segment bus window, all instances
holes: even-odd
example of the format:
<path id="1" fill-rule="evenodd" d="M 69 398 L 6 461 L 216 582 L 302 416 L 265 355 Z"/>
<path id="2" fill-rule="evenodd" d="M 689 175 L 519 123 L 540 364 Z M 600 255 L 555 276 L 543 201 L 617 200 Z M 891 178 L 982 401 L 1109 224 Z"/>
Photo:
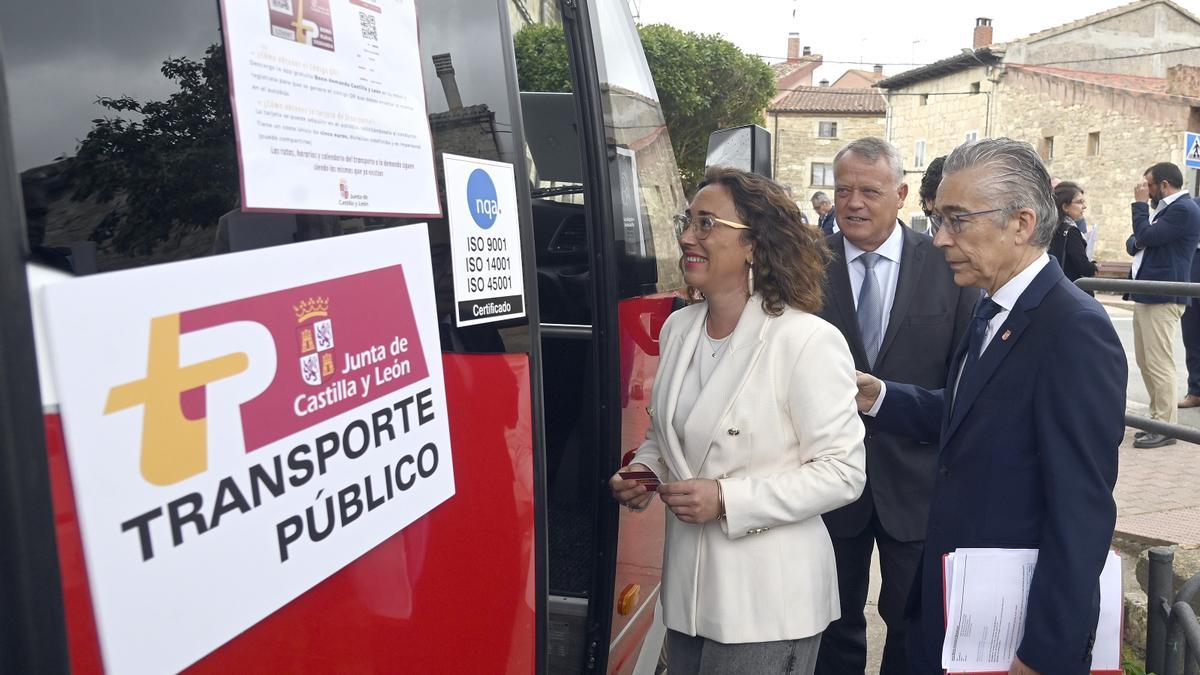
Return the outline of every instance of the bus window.
<path id="1" fill-rule="evenodd" d="M 422 222 L 429 223 L 444 350 L 474 352 L 526 351 L 529 343 L 527 322 L 522 319 L 459 329 L 452 326 L 453 284 L 446 219 L 402 219 L 304 213 L 252 213 L 240 211 L 240 176 L 230 103 L 227 68 L 217 3 L 165 3 L 143 0 L 101 3 L 94 0 L 49 0 L 28 6 L 0 6 L 15 149 L 33 260 L 80 276 Z M 445 207 L 441 152 L 515 163 L 521 176 L 526 153 L 513 149 L 513 102 L 501 53 L 501 25 L 497 3 L 487 0 L 443 0 L 422 3 L 418 13 L 423 74 L 443 214 Z"/>
<path id="2" fill-rule="evenodd" d="M 627 3 L 600 1 L 593 4 L 592 35 L 596 48 L 605 127 L 610 147 L 609 157 L 615 215 L 620 221 L 615 228 L 621 273 L 621 297 L 635 297 L 658 291 L 672 291 L 681 287 L 682 281 L 671 217 L 685 208 L 685 199 L 674 154 L 658 97 Z"/>

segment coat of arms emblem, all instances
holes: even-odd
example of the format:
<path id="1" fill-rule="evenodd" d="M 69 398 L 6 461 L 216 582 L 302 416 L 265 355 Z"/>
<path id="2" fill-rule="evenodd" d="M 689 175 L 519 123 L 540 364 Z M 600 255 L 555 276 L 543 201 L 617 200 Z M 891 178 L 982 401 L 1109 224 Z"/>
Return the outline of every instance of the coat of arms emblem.
<path id="1" fill-rule="evenodd" d="M 300 356 L 299 363 L 301 376 L 305 383 L 314 386 L 319 386 L 335 371 L 334 358 L 334 338 L 332 320 L 329 315 L 329 299 L 321 297 L 314 297 L 303 300 L 293 308 L 298 324 L 297 332 Z"/>

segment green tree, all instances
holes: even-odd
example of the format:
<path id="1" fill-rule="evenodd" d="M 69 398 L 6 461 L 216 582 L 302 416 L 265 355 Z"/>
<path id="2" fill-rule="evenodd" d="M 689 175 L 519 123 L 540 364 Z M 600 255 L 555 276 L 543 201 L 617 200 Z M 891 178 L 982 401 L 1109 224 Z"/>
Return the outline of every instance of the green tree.
<path id="1" fill-rule="evenodd" d="M 526 26 L 516 33 L 514 40 L 519 86 L 524 91 L 553 92 L 571 92 L 571 84 L 565 36 L 561 27 L 535 23 Z"/>
<path id="2" fill-rule="evenodd" d="M 640 36 L 650 70 L 653 76 L 684 184 L 690 189 L 703 175 L 709 135 L 719 129 L 748 124 L 763 124 L 763 112 L 776 90 L 774 72 L 760 58 L 742 53 L 736 46 L 719 36 L 685 32 L 667 25 L 656 24 L 640 27 Z"/>
<path id="3" fill-rule="evenodd" d="M 760 58 L 742 53 L 736 46 L 719 36 L 686 32 L 663 23 L 639 27 L 640 38 L 656 88 L 684 184 L 689 188 L 702 177 L 709 135 L 718 129 L 763 122 L 763 111 L 776 91 L 773 71 Z M 529 91 L 570 92 L 570 79 L 564 34 L 560 28 L 530 24 L 515 35 L 515 50 L 521 89 Z"/>
<path id="4" fill-rule="evenodd" d="M 174 58 L 163 61 L 161 75 L 178 84 L 178 90 L 164 100 L 140 102 L 130 97 L 100 97 L 96 103 L 114 115 L 93 120 L 93 126 L 69 164 L 68 173 L 76 185 L 74 199 L 96 198 L 104 202 L 123 201 L 124 205 L 103 221 L 91 238 L 100 242 L 111 238 L 118 249 L 134 253 L 147 253 L 176 231 L 213 226 L 222 214 L 237 206 L 239 191 L 237 159 L 229 97 L 224 49 L 216 44 L 209 47 L 201 60 Z"/>

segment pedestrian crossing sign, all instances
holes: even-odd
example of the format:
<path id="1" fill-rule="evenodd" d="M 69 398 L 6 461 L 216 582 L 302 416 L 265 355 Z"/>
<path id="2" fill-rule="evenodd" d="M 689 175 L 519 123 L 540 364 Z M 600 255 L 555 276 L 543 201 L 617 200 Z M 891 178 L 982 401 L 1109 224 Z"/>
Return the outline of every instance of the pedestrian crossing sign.
<path id="1" fill-rule="evenodd" d="M 1185 150 L 1185 167 L 1192 168 L 1200 169 L 1200 133 L 1186 132 L 1184 148 Z"/>

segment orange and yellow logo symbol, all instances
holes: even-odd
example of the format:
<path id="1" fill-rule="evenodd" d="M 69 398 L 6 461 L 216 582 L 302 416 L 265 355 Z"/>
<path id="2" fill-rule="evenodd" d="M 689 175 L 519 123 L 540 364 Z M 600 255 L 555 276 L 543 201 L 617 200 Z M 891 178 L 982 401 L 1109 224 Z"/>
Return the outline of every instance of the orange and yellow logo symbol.
<path id="1" fill-rule="evenodd" d="M 171 314 L 151 319 L 148 362 L 145 378 L 117 386 L 110 390 L 104 413 L 110 414 L 140 405 L 144 407 L 142 442 L 140 460 L 141 473 L 148 482 L 162 486 L 173 484 L 205 471 L 207 467 L 207 426 L 205 417 L 190 419 L 184 414 L 182 397 L 213 382 L 242 373 L 249 367 L 249 356 L 243 352 L 237 352 L 183 367 L 179 363 L 180 341 L 180 314 Z"/>

